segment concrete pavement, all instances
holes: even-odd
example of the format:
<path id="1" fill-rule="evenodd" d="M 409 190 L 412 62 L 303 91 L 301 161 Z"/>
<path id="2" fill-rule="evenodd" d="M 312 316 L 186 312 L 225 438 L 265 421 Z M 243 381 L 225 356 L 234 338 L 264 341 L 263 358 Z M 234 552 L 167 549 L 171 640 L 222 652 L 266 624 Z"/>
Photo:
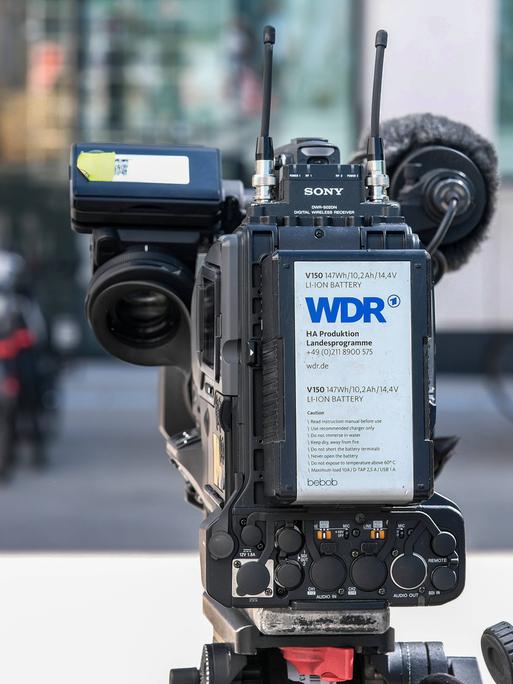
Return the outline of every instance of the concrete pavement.
<path id="1" fill-rule="evenodd" d="M 63 380 L 61 429 L 57 439 L 50 449 L 50 465 L 46 471 L 36 472 L 24 465 L 9 485 L 0 489 L 0 550 L 87 550 L 142 551 L 195 549 L 197 545 L 197 530 L 202 515 L 184 501 L 182 479 L 168 461 L 164 451 L 164 443 L 158 431 L 157 396 L 157 370 L 133 367 L 121 363 L 106 361 L 80 364 L 69 370 Z"/>
<path id="2" fill-rule="evenodd" d="M 9 486 L 0 488 L 0 550 L 48 551 L 149 551 L 192 550 L 197 547 L 197 530 L 201 517 L 199 512 L 183 501 L 183 480 L 167 461 L 163 441 L 157 429 L 157 371 L 106 360 L 78 364 L 67 372 L 63 379 L 63 402 L 60 434 L 50 450 L 51 466 L 42 474 L 23 466 Z M 458 452 L 440 479 L 438 489 L 461 505 L 467 521 L 467 541 L 470 549 L 513 549 L 513 449 L 513 425 L 497 413 L 487 390 L 479 379 L 459 379 L 441 378 L 439 385 L 439 434 L 458 434 L 462 436 Z"/>
<path id="3" fill-rule="evenodd" d="M 0 565 L 0 642 L 4 646 L 0 660 L 0 682 L 7 684 L 26 684 L 40 682 L 47 684 L 166 684 L 169 667 L 198 667 L 202 644 L 211 641 L 211 630 L 201 611 L 201 590 L 197 555 L 176 553 L 167 555 L 25 555 L 3 556 Z M 493 587 L 507 587 L 513 574 L 513 554 L 477 554 L 469 557 L 467 591 L 453 603 L 438 607 L 393 609 L 391 617 L 398 641 L 444 641 L 447 655 L 480 655 L 480 635 L 484 628 L 504 619 L 513 620 L 513 600 Z M 492 680 L 484 675 L 483 684 L 492 684 Z"/>

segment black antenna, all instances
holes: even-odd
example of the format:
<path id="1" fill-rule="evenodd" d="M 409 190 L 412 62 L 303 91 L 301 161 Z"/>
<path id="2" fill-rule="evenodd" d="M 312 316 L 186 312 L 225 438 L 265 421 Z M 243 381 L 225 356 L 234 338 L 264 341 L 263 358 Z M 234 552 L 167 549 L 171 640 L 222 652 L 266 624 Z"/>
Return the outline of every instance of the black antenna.
<path id="1" fill-rule="evenodd" d="M 384 56 L 389 34 L 384 30 L 379 30 L 376 35 L 375 44 L 376 49 L 371 110 L 371 127 L 367 147 L 367 172 L 366 183 L 370 201 L 383 202 L 388 201 L 387 190 L 389 183 L 386 168 L 383 141 L 380 135 L 380 111 Z"/>
<path id="2" fill-rule="evenodd" d="M 273 46 L 275 42 L 275 29 L 271 26 L 265 26 L 263 31 L 264 53 L 263 88 L 262 111 L 261 126 L 260 137 L 269 137 L 271 105 L 272 85 L 272 72 Z"/>
<path id="3" fill-rule="evenodd" d="M 261 127 L 260 135 L 257 139 L 255 156 L 256 164 L 256 170 L 252 183 L 255 188 L 255 202 L 266 202 L 271 200 L 271 189 L 276 183 L 276 178 L 274 174 L 274 152 L 272 139 L 269 134 L 270 128 L 270 122 L 272 91 L 272 70 L 273 48 L 275 41 L 275 29 L 271 26 L 265 26 L 263 32 L 264 56 L 262 107 Z"/>
<path id="4" fill-rule="evenodd" d="M 384 57 L 385 49 L 387 45 L 388 35 L 385 30 L 379 30 L 376 35 L 375 44 L 376 49 L 375 58 L 372 98 L 371 115 L 371 128 L 370 133 L 371 137 L 379 137 L 380 133 L 380 112 Z"/>

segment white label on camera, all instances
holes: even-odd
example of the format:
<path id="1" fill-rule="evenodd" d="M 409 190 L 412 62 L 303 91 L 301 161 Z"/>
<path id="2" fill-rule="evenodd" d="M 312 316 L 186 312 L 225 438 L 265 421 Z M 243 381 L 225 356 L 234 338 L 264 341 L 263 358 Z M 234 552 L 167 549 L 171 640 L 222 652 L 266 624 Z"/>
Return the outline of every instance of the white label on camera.
<path id="1" fill-rule="evenodd" d="M 297 502 L 302 503 L 342 502 L 397 503 L 412 501 L 413 496 L 413 430 L 412 399 L 411 298 L 410 261 L 321 261 L 317 262 L 296 262 L 294 268 L 295 314 Z"/>
<path id="2" fill-rule="evenodd" d="M 126 155 L 116 154 L 113 182 L 126 182 L 172 184 L 189 184 L 190 180 L 189 165 L 189 157 L 181 155 L 148 155 L 130 154 Z"/>

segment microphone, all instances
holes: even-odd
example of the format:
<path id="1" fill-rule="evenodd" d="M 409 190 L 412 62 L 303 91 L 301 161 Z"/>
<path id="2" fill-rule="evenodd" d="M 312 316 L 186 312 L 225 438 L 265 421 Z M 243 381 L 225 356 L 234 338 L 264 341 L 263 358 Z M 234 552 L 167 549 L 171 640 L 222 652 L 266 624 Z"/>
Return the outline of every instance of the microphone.
<path id="1" fill-rule="evenodd" d="M 388 173 L 390 178 L 389 196 L 401 204 L 401 212 L 428 251 L 433 255 L 436 269 L 454 271 L 464 265 L 485 237 L 494 212 L 498 185 L 497 157 L 493 145 L 468 126 L 445 117 L 425 113 L 408 115 L 382 122 L 380 132 L 386 149 Z M 359 160 L 366 154 L 360 153 Z"/>

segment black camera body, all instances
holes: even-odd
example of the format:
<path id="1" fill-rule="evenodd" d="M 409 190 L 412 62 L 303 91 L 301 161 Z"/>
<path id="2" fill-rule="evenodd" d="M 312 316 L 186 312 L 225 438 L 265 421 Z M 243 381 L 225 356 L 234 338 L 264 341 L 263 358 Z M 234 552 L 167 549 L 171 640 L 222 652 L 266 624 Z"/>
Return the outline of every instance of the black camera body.
<path id="1" fill-rule="evenodd" d="M 378 31 L 368 147 L 343 164 L 337 147 L 323 138 L 297 138 L 275 151 L 269 133 L 274 28 L 265 26 L 262 121 L 255 154 L 254 192 L 250 198 L 240 182 L 222 180 L 219 150 L 203 147 L 158 147 L 119 145 L 74 145 L 71 158 L 71 208 L 73 229 L 91 235 L 92 278 L 86 298 L 87 317 L 99 341 L 111 354 L 130 363 L 161 366 L 161 427 L 169 457 L 186 481 L 186 500 L 204 510 L 199 542 L 206 617 L 212 622 L 215 643 L 204 645 L 201 667 L 171 670 L 172 684 L 286 681 L 339 681 L 432 684 L 431 674 L 477 682 L 480 677 L 475 659 L 445 657 L 439 643 L 396 643 L 388 607 L 444 604 L 460 595 L 465 581 L 464 521 L 457 506 L 434 491 L 434 482 L 458 440 L 434 436 L 436 405 L 433 288 L 446 271 L 459 268 L 485 235 L 494 207 L 498 163 L 492 146 L 466 126 L 427 114 L 387 121 L 380 130 L 379 112 L 386 31 Z M 485 632 L 485 659 L 502 682 L 504 657 L 508 658 L 510 626 L 502 623 Z M 390 148 L 389 169 L 385 163 L 384 140 Z"/>
<path id="2" fill-rule="evenodd" d="M 433 481 L 432 423 L 434 416 L 432 367 L 432 282 L 429 257 L 403 219 L 395 202 L 366 202 L 363 165 L 338 164 L 338 149 L 322 140 L 297 140 L 277 151 L 279 174 L 275 202 L 252 204 L 242 228 L 215 241 L 198 272 L 191 313 L 197 322 L 193 382 L 201 448 L 209 466 L 201 493 L 209 513 L 202 526 L 200 544 L 204 585 L 210 596 L 227 607 L 345 608 L 444 603 L 461 593 L 464 582 L 464 537 L 460 511 L 439 496 L 432 497 Z M 381 339 L 386 316 L 373 314 L 373 306 L 395 296 L 402 304 L 387 307 L 392 315 L 404 303 L 408 352 Z M 304 303 L 312 290 L 332 306 L 304 328 Z M 396 384 L 402 362 L 406 366 L 403 386 L 385 384 L 386 371 L 379 357 L 386 347 Z M 169 453 L 182 466 L 192 459 L 181 458 L 182 440 L 170 440 Z M 403 399 L 408 407 L 401 427 L 395 422 Z M 366 283 L 375 297 L 356 297 Z M 374 415 L 371 396 L 378 396 L 382 409 Z M 345 295 L 335 313 L 333 295 Z M 343 336 L 351 334 L 360 319 L 359 338 Z M 365 374 L 384 385 L 366 384 Z M 385 446 L 386 433 L 398 442 Z M 436 540 L 449 542 L 440 556 L 441 549 Z M 182 448 L 191 450 L 191 439 Z"/>
<path id="3" fill-rule="evenodd" d="M 234 229 L 244 210 L 242 189 L 221 182 L 218 163 L 208 191 L 202 175 L 196 184 L 195 172 L 219 154 L 207 148 L 158 148 L 74 146 L 72 157 L 72 215 L 75 229 L 92 234 L 94 276 L 87 299 L 88 316 L 99 339 L 110 352 L 131 362 L 162 365 L 162 426 L 170 456 L 186 479 L 189 500 L 205 509 L 200 546 L 204 587 L 211 597 L 225 606 L 242 608 L 379 609 L 387 605 L 441 604 L 456 597 L 464 586 L 464 537 L 462 517 L 454 504 L 433 493 L 433 427 L 435 411 L 433 357 L 433 283 L 429 255 L 401 215 L 396 201 L 368 201 L 365 164 L 341 164 L 338 149 L 323 139 L 297 139 L 276 151 L 277 182 L 272 202 L 252 202 L 241 225 Z M 181 183 L 148 184 L 120 180 L 85 180 L 80 155 L 115 154 L 118 169 L 147 163 L 137 157 L 189 157 L 188 198 Z"/>

